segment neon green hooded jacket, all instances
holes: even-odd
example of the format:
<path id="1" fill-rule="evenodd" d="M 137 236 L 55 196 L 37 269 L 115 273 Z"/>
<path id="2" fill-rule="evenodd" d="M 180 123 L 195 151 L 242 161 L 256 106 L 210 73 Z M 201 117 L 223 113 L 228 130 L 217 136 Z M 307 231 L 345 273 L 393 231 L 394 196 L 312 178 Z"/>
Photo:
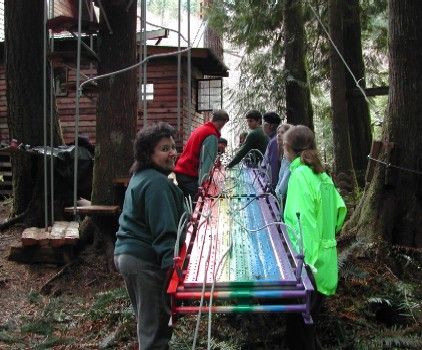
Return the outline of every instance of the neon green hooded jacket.
<path id="1" fill-rule="evenodd" d="M 335 187 L 331 178 L 325 173 L 315 174 L 310 167 L 301 162 L 300 158 L 296 158 L 290 165 L 291 174 L 288 185 L 286 204 L 284 215 L 284 220 L 287 225 L 289 237 L 296 251 L 300 251 L 299 227 L 298 218 L 296 213 L 300 213 L 300 220 L 302 228 L 304 259 L 305 263 L 310 267 L 314 274 L 317 290 L 324 295 L 333 295 L 336 291 L 338 280 L 338 272 L 337 253 L 335 235 L 342 227 L 347 211 L 345 204 Z"/>

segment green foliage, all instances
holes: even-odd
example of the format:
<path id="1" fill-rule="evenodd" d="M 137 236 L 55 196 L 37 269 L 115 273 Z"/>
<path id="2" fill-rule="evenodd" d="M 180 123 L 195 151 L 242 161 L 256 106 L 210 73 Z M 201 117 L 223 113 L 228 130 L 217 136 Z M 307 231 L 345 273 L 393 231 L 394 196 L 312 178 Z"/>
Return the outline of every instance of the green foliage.
<path id="1" fill-rule="evenodd" d="M 155 14 L 161 16 L 164 22 L 167 19 L 173 19 L 178 17 L 178 0 L 148 0 L 146 4 L 148 11 Z M 198 12 L 199 6 L 198 1 L 192 0 L 190 2 L 190 9 L 192 14 Z M 181 0 L 181 7 L 182 5 L 181 11 L 187 11 L 188 7 L 187 4 L 187 0 Z M 155 24 L 160 24 L 159 22 Z"/>
<path id="2" fill-rule="evenodd" d="M 53 330 L 53 326 L 50 320 L 35 319 L 37 320 L 30 321 L 22 325 L 21 330 L 22 333 L 32 333 L 44 335 L 49 335 L 51 334 Z"/>
<path id="3" fill-rule="evenodd" d="M 42 297 L 40 293 L 36 291 L 33 290 L 32 289 L 28 295 L 28 301 L 32 304 L 41 304 L 42 300 Z"/>
<path id="4" fill-rule="evenodd" d="M 356 344 L 356 349 L 358 350 L 362 349 L 363 350 L 394 349 L 420 349 L 422 346 L 422 338 L 417 335 L 406 335 L 407 330 L 399 328 L 393 328 L 393 329 L 384 331 L 379 334 L 362 339 L 357 339 Z"/>
<path id="5" fill-rule="evenodd" d="M 282 34 L 283 2 L 261 1 L 256 0 L 242 1 L 230 1 L 216 0 L 211 8 L 207 10 L 207 17 L 210 26 L 222 35 L 229 44 L 242 50 L 242 58 L 238 68 L 240 72 L 239 83 L 235 87 L 226 89 L 226 100 L 230 100 L 228 108 L 238 117 L 242 116 L 246 110 L 254 108 L 262 111 L 275 110 L 281 113 L 284 109 L 285 101 L 284 85 L 286 77 L 283 71 L 283 60 L 284 48 L 282 44 Z"/>
<path id="6" fill-rule="evenodd" d="M 89 315 L 93 320 L 98 320 L 106 318 L 117 318 L 121 317 L 126 318 L 132 318 L 132 313 L 129 307 L 129 301 L 126 289 L 122 288 L 118 288 L 109 291 L 97 294 L 96 298 L 93 305 L 90 310 Z"/>
<path id="7" fill-rule="evenodd" d="M 263 1 L 259 0 L 237 1 L 214 0 L 212 8 L 207 9 L 207 18 L 211 26 L 221 34 L 222 34 L 227 41 L 237 46 L 244 46 L 248 54 L 281 40 L 281 26 L 283 15 L 283 1 Z"/>
<path id="8" fill-rule="evenodd" d="M 52 335 L 49 335 L 42 343 L 38 344 L 33 347 L 34 350 L 39 350 L 50 349 L 54 347 L 55 346 L 61 345 L 65 345 L 73 342 L 73 339 L 67 338 L 63 338 Z"/>
<path id="9" fill-rule="evenodd" d="M 9 331 L 5 330 L 0 330 L 0 342 L 3 342 L 9 344 L 15 344 L 21 340 L 21 338 L 12 334 Z"/>

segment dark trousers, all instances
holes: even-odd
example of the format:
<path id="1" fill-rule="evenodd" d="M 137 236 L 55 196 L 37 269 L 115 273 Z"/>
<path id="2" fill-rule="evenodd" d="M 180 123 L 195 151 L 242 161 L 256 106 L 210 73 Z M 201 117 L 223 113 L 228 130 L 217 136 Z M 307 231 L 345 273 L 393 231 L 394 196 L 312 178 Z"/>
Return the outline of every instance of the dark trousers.
<path id="1" fill-rule="evenodd" d="M 311 313 L 314 324 L 309 325 L 305 324 L 302 315 L 298 314 L 288 314 L 286 320 L 286 342 L 290 350 L 316 350 L 321 349 L 317 336 L 315 327 L 323 302 L 326 297 L 322 294 L 316 291 L 311 299 Z"/>
<path id="2" fill-rule="evenodd" d="M 319 317 L 323 303 L 326 298 L 327 297 L 317 291 L 315 281 L 311 270 L 306 266 L 307 273 L 311 281 L 315 291 L 311 298 L 310 312 L 314 323 L 310 325 L 305 324 L 302 315 L 298 314 L 288 314 L 286 320 L 286 342 L 290 350 L 315 350 L 322 349 L 318 339 L 315 327 Z"/>
<path id="3" fill-rule="evenodd" d="M 185 197 L 187 198 L 190 196 L 193 202 L 197 202 L 198 190 L 199 186 L 198 185 L 198 177 L 193 177 L 182 174 L 176 173 L 176 180 L 178 184 L 178 186 L 182 191 Z"/>
<path id="4" fill-rule="evenodd" d="M 139 350 L 166 350 L 172 335 L 172 329 L 169 325 L 170 315 L 170 299 L 166 293 L 165 285 L 166 281 L 166 273 L 157 266 L 129 255 L 122 254 L 115 257 L 115 263 L 116 267 L 124 279 L 132 306 L 137 322 L 137 333 L 139 345 Z"/>

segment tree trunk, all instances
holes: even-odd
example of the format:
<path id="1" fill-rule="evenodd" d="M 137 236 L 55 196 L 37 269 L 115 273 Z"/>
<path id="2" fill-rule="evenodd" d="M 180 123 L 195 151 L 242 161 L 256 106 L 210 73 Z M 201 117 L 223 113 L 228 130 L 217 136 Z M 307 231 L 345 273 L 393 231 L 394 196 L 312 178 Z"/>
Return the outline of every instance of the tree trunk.
<path id="1" fill-rule="evenodd" d="M 383 130 L 384 148 L 378 158 L 385 163 L 391 163 L 390 167 L 377 163 L 372 181 L 366 189 L 357 209 L 345 229 L 355 230 L 358 235 L 367 236 L 374 241 L 381 239 L 389 243 L 419 248 L 422 248 L 422 136 L 422 100 L 420 96 L 422 89 L 422 23 L 422 3 L 418 0 L 389 0 L 389 62 L 390 82 L 388 115 L 384 123 Z"/>
<path id="2" fill-rule="evenodd" d="M 309 85 L 305 62 L 304 35 L 304 29 L 303 8 L 300 0 L 286 0 L 284 9 L 285 51 L 285 69 L 287 78 L 286 81 L 286 107 L 287 121 L 292 124 L 302 124 L 308 126 L 313 130 L 313 111 L 311 101 Z"/>
<path id="3" fill-rule="evenodd" d="M 204 47 L 211 49 L 211 50 L 222 62 L 224 61 L 223 46 L 222 42 L 221 37 L 216 31 L 207 24 L 206 25 L 206 26 L 204 34 Z M 209 8 L 213 5 L 213 0 L 204 0 L 203 4 L 206 9 Z"/>
<path id="4" fill-rule="evenodd" d="M 137 102 L 137 78 L 136 69 L 99 80 L 99 93 L 97 103 L 96 132 L 96 142 L 92 199 L 93 204 L 109 205 L 114 203 L 113 179 L 117 177 L 128 176 L 128 172 L 133 160 L 133 142 L 136 132 Z M 122 69 L 136 63 L 136 1 L 130 7 L 126 12 L 127 1 L 119 2 L 103 2 L 104 8 L 110 23 L 112 33 L 111 35 L 103 17 L 100 18 L 99 42 L 99 60 L 98 71 L 99 75 Z"/>
<path id="5" fill-rule="evenodd" d="M 20 143 L 39 146 L 44 144 L 43 107 L 43 22 L 44 0 L 38 0 L 28 1 L 24 0 L 5 0 L 5 8 L 6 78 L 8 117 L 8 124 L 10 135 L 10 139 L 14 138 Z M 29 215 L 24 219 L 28 225 L 43 226 L 44 195 L 44 185 L 43 160 L 22 152 L 13 152 L 12 157 L 13 187 L 13 214 L 17 215 L 27 211 Z M 45 131 L 49 136 L 50 89 L 49 73 L 47 70 L 47 127 Z M 62 142 L 56 116 L 54 120 L 54 146 Z"/>
<path id="6" fill-rule="evenodd" d="M 335 168 L 335 173 L 338 185 L 343 192 L 354 192 L 356 185 L 356 178 L 354 173 L 351 153 L 346 96 L 346 86 L 344 70 L 344 65 L 332 44 L 330 50 L 331 91 L 332 117 L 333 140 L 334 146 Z M 342 15 L 341 2 L 336 0 L 329 0 L 329 10 L 330 32 L 333 41 L 340 53 L 343 53 L 342 28 Z"/>
<path id="7" fill-rule="evenodd" d="M 120 200 L 114 197 L 115 193 L 113 179 L 128 176 L 130 167 L 133 161 L 133 142 L 136 132 L 137 104 L 137 68 L 126 72 L 98 80 L 99 91 L 97 103 L 96 130 L 96 140 L 92 195 L 91 200 L 93 204 L 104 205 L 114 204 Z M 121 0 L 116 0 L 111 2 L 103 2 L 104 10 L 108 17 L 112 33 L 109 30 L 104 18 L 100 16 L 99 41 L 99 56 L 98 75 L 109 73 L 136 64 L 136 0 L 126 11 L 127 1 Z M 95 227 L 94 242 L 105 254 L 105 258 L 109 269 L 113 269 L 113 257 L 115 234 L 117 227 L 117 217 L 101 217 L 93 216 L 92 220 Z"/>
<path id="8" fill-rule="evenodd" d="M 367 102 L 362 94 L 354 95 L 353 92 L 357 87 L 349 71 L 345 68 L 347 107 L 353 166 L 359 186 L 363 188 L 365 183 L 365 173 L 368 161 L 367 156 L 369 154 L 372 141 L 371 124 L 369 110 Z M 344 18 L 343 31 L 343 42 L 348 44 L 344 46 L 344 57 L 354 75 L 363 89 L 366 87 L 364 65 L 362 53 L 360 15 L 359 0 L 343 0 L 343 14 Z"/>

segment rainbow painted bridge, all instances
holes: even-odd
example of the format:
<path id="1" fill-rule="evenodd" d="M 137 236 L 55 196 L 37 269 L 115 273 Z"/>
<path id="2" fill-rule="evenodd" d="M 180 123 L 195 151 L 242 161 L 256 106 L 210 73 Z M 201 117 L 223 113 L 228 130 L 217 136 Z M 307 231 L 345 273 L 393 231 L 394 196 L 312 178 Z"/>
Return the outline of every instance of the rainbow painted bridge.
<path id="1" fill-rule="evenodd" d="M 286 228 L 281 221 L 276 198 L 266 191 L 266 174 L 259 169 L 241 166 L 225 173 L 219 168 L 214 169 L 211 183 L 198 201 L 193 214 L 193 224 L 189 227 L 185 242 L 178 257 L 175 271 L 167 292 L 171 295 L 173 314 L 191 314 L 200 312 L 225 313 L 269 313 L 274 312 L 301 313 L 307 323 L 313 322 L 310 316 L 310 299 L 313 287 L 302 265 L 303 257 L 294 251 L 287 235 Z"/>

